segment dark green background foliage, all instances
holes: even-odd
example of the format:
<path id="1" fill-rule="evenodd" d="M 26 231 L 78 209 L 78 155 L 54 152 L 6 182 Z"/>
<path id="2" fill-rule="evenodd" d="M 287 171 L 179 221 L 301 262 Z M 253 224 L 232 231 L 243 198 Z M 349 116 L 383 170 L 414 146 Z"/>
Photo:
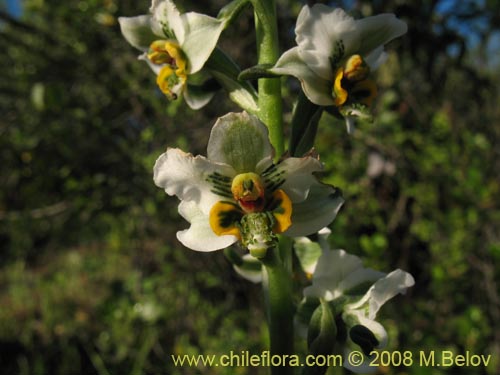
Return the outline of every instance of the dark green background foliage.
<path id="1" fill-rule="evenodd" d="M 169 356 L 173 353 L 211 354 L 247 350 L 258 354 L 268 346 L 260 288 L 238 277 L 221 252 L 198 253 L 181 248 L 174 233 L 185 226 L 177 212 L 177 200 L 166 195 L 152 183 L 152 167 L 157 156 L 169 146 L 178 146 L 195 154 L 204 153 L 209 132 L 216 118 L 236 108 L 220 93 L 203 111 L 190 111 L 181 101 L 169 104 L 156 87 L 153 75 L 121 36 L 116 17 L 147 13 L 149 1 L 113 0 L 60 1 L 25 0 L 22 18 L 16 19 L 0 11 L 0 108 L 0 335 L 0 368 L 2 374 L 262 374 L 264 369 L 174 368 Z M 500 297 L 499 293 L 500 231 L 500 124 L 498 60 L 499 5 L 496 1 L 446 1 L 416 0 L 362 2 L 332 2 L 362 15 L 393 11 L 410 25 L 408 34 L 388 45 L 389 59 L 376 75 L 381 92 L 375 105 L 376 123 L 359 125 L 354 137 L 346 134 L 343 122 L 326 114 L 321 119 L 317 148 L 327 167 L 324 179 L 342 188 L 347 202 L 332 227 L 331 245 L 364 257 L 366 265 L 388 272 L 398 266 L 414 274 L 416 286 L 381 309 L 380 318 L 390 334 L 389 350 L 469 352 L 494 356 L 490 368 L 384 368 L 386 374 L 497 374 L 500 368 Z M 255 62 L 252 13 L 246 10 L 221 40 L 221 45 L 244 69 Z M 278 3 L 283 51 L 293 45 L 293 27 L 302 3 L 282 0 Z M 178 1 L 179 7 L 215 15 L 225 1 Z M 284 79 L 287 120 L 300 86 L 293 79 Z M 496 31 L 496 44 L 489 43 Z"/>

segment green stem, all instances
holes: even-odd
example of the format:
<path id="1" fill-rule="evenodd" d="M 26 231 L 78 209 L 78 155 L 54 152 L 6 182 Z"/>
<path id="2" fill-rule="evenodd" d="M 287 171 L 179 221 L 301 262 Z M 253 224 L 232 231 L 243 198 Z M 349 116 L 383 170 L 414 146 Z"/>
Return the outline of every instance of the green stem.
<path id="1" fill-rule="evenodd" d="M 286 254 L 285 243 L 280 240 L 280 245 L 268 250 L 266 255 L 262 260 L 264 267 L 264 278 L 263 285 L 266 302 L 270 340 L 270 347 L 271 355 L 277 355 L 281 356 L 294 354 L 294 342 L 293 327 L 294 307 L 292 297 L 292 284 L 287 262 L 282 262 L 287 260 L 288 256 L 281 257 L 280 253 Z M 284 152 L 284 143 L 282 111 L 281 83 L 279 78 L 259 78 L 258 83 L 258 91 L 259 119 L 268 127 L 270 141 L 275 150 L 277 160 Z M 275 0 L 252 0 L 255 16 L 258 60 L 258 64 L 275 64 L 279 56 L 278 36 Z M 271 367 L 271 375 L 293 375 L 293 368 L 281 366 Z"/>
<path id="2" fill-rule="evenodd" d="M 280 257 L 280 248 L 276 247 L 268 250 L 266 255 L 262 260 L 265 269 L 264 276 L 263 285 L 266 302 L 270 339 L 270 347 L 271 355 L 279 355 L 283 361 L 285 355 L 289 355 L 294 354 L 294 337 L 293 328 L 294 306 L 292 298 L 292 286 L 290 273 L 284 265 Z M 271 375 L 289 375 L 293 374 L 293 367 L 277 366 L 271 368 Z"/>
<path id="3" fill-rule="evenodd" d="M 276 152 L 276 158 L 279 158 L 284 152 L 284 144 L 282 112 L 281 82 L 279 78 L 262 78 L 258 80 L 259 103 L 259 116 L 262 122 L 268 127 L 270 140 Z M 279 49 L 275 0 L 253 0 L 252 2 L 254 7 L 256 31 L 258 60 L 258 64 L 269 64 L 274 65 L 278 59 L 279 55 Z"/>

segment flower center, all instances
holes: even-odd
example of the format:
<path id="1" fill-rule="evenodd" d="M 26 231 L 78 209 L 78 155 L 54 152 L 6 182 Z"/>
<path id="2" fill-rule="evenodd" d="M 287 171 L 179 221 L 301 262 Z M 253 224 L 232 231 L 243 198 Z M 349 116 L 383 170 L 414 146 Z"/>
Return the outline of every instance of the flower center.
<path id="1" fill-rule="evenodd" d="M 162 67 L 157 77 L 157 83 L 162 92 L 170 99 L 173 100 L 177 98 L 179 93 L 184 86 L 187 79 L 187 73 L 186 69 L 187 65 L 187 60 L 180 46 L 176 42 L 168 40 L 155 40 L 150 46 L 146 57 L 155 65 L 161 65 Z"/>
<path id="2" fill-rule="evenodd" d="M 370 106 L 377 93 L 377 89 L 373 80 L 368 79 L 370 71 L 369 67 L 360 55 L 351 55 L 346 61 L 343 66 L 339 67 L 336 72 L 332 93 L 334 100 L 334 104 L 338 107 L 342 106 L 348 102 L 355 103 L 361 103 L 367 106 Z"/>
<path id="3" fill-rule="evenodd" d="M 231 190 L 233 197 L 238 203 L 242 210 L 247 213 L 259 212 L 263 210 L 265 203 L 265 190 L 260 176 L 254 173 L 250 172 L 237 175 L 232 181 Z"/>

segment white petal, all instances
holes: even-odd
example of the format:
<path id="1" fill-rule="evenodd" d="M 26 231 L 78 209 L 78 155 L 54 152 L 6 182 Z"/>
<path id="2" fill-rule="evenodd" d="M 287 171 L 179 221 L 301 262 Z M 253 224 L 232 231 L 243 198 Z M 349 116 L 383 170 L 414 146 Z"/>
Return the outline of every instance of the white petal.
<path id="1" fill-rule="evenodd" d="M 350 361 L 348 360 L 343 361 L 343 367 L 352 372 L 358 374 L 370 374 L 374 373 L 378 371 L 378 367 L 369 364 L 375 359 L 373 357 L 368 357 L 364 356 L 364 360 L 360 364 L 356 364 L 356 366 L 351 365 Z M 349 340 L 350 345 L 348 349 L 347 347 L 344 352 L 344 358 L 350 358 L 349 356 L 352 351 L 356 351 L 356 352 L 360 353 L 360 347 L 350 341 Z"/>
<path id="2" fill-rule="evenodd" d="M 299 203 L 305 200 L 308 196 L 311 185 L 317 183 L 317 178 L 312 174 L 322 170 L 323 166 L 317 158 L 309 156 L 300 158 L 290 157 L 285 159 L 276 165 L 276 172 L 272 173 L 270 177 L 274 175 L 278 175 L 285 180 L 280 188 L 284 190 L 293 203 Z"/>
<path id="3" fill-rule="evenodd" d="M 363 325 L 371 331 L 375 336 L 379 342 L 376 348 L 380 349 L 384 348 L 387 344 L 387 333 L 384 327 L 379 323 L 372 319 L 365 317 L 361 311 L 350 311 L 346 308 L 345 312 L 343 315 L 344 321 L 349 322 L 348 325 L 351 325 L 353 321 L 357 321 L 357 324 Z"/>
<path id="4" fill-rule="evenodd" d="M 328 237 L 330 236 L 331 232 L 331 230 L 327 227 L 325 227 L 318 231 L 318 242 L 320 245 L 323 251 L 329 250 Z"/>
<path id="5" fill-rule="evenodd" d="M 294 204 L 292 210 L 292 225 L 284 234 L 292 237 L 304 236 L 312 234 L 331 223 L 335 218 L 344 201 L 337 189 L 331 186 L 315 182 L 310 188 L 308 196 L 306 200 L 300 203 Z"/>
<path id="6" fill-rule="evenodd" d="M 304 272 L 309 274 L 313 274 L 316 268 L 319 259 L 322 253 L 322 250 L 319 244 L 310 240 L 309 238 L 305 237 L 301 237 L 296 239 L 294 245 L 294 249 L 300 264 Z"/>
<path id="7" fill-rule="evenodd" d="M 367 268 L 360 267 L 352 272 L 343 279 L 339 284 L 338 288 L 342 293 L 347 295 L 355 293 L 359 295 L 366 292 L 376 281 L 387 275 L 382 272 Z M 361 292 L 358 291 L 360 286 L 363 285 L 367 288 Z"/>
<path id="8" fill-rule="evenodd" d="M 191 12 L 183 14 L 184 26 L 186 31 L 184 40 L 181 42 L 181 46 L 189 61 L 189 74 L 197 73 L 204 65 L 212 53 L 225 26 L 224 21 L 205 15 Z"/>
<path id="9" fill-rule="evenodd" d="M 234 265 L 233 267 L 238 274 L 244 278 L 254 283 L 258 283 L 262 282 L 262 269 L 261 262 L 250 254 L 245 254 L 242 258 L 245 263 L 253 265 L 250 267 L 241 266 Z"/>
<path id="10" fill-rule="evenodd" d="M 203 213 L 197 204 L 193 201 L 182 201 L 179 205 L 178 211 L 191 225 L 188 229 L 177 232 L 177 238 L 183 245 L 193 250 L 207 252 L 223 249 L 238 241 L 236 237 L 231 235 L 217 236 L 212 230 L 209 223 L 209 218 L 207 214 Z"/>
<path id="11" fill-rule="evenodd" d="M 387 301 L 399 293 L 404 294 L 408 288 L 414 285 L 414 279 L 410 273 L 397 269 L 386 276 L 378 280 L 359 301 L 348 305 L 345 309 L 358 309 L 366 303 L 369 303 L 369 310 L 368 319 L 374 319 L 381 306 Z"/>
<path id="12" fill-rule="evenodd" d="M 379 344 L 376 348 L 379 349 L 386 347 L 387 343 L 387 333 L 384 327 L 379 323 L 373 320 L 366 319 L 366 318 L 359 314 L 353 314 L 348 313 L 343 315 L 344 320 L 352 321 L 356 321 L 356 324 L 361 324 L 370 330 L 378 340 Z M 364 361 L 360 364 L 355 365 L 357 366 L 352 366 L 349 361 L 344 361 L 343 366 L 354 373 L 367 374 L 375 372 L 378 368 L 378 367 L 369 364 L 374 361 L 374 356 L 364 356 Z M 360 347 L 349 338 L 348 338 L 346 347 L 345 358 L 349 358 L 349 352 L 353 351 L 362 352 Z"/>
<path id="13" fill-rule="evenodd" d="M 266 127 L 255 117 L 245 112 L 239 113 L 230 113 L 218 119 L 211 132 L 208 144 L 207 153 L 209 159 L 214 162 L 227 164 L 232 166 L 237 173 L 255 172 L 258 164 L 264 159 L 267 159 L 273 155 L 273 150 L 268 138 L 268 132 Z"/>
<path id="14" fill-rule="evenodd" d="M 146 62 L 153 72 L 157 75 L 159 74 L 163 66 L 163 65 L 154 64 L 147 58 L 147 54 L 146 52 L 140 55 L 139 55 L 138 59 Z"/>
<path id="15" fill-rule="evenodd" d="M 348 275 L 357 270 L 362 268 L 362 262 L 360 258 L 350 254 L 343 250 L 325 250 L 319 259 L 313 276 L 313 286 L 319 289 L 313 289 L 304 294 L 311 297 L 314 296 L 310 293 L 316 290 L 326 290 L 330 291 L 330 300 L 340 296 L 338 289 L 341 283 Z M 315 296 L 319 297 L 323 296 Z"/>
<path id="16" fill-rule="evenodd" d="M 159 24 L 162 29 L 165 29 L 173 32 L 178 42 L 182 45 L 185 38 L 185 28 L 184 21 L 180 13 L 174 3 L 170 0 L 153 0 L 152 5 L 150 11 L 153 15 L 154 20 Z"/>
<path id="17" fill-rule="evenodd" d="M 382 64 L 386 61 L 388 56 L 384 51 L 384 50 L 383 46 L 380 46 L 372 51 L 367 55 L 363 58 L 372 71 L 375 70 Z"/>
<path id="18" fill-rule="evenodd" d="M 406 23 L 396 18 L 394 14 L 381 14 L 374 16 L 365 18 L 356 21 L 356 28 L 360 30 L 361 36 L 361 43 L 358 53 L 364 56 L 368 54 L 378 47 L 386 44 L 390 41 L 406 33 L 407 31 L 407 27 Z"/>
<path id="19" fill-rule="evenodd" d="M 316 74 L 325 79 L 329 79 L 333 76 L 332 67 L 332 61 L 338 63 L 343 57 L 351 54 L 358 49 L 360 42 L 359 37 L 360 35 L 353 18 L 349 16 L 340 8 L 335 9 L 321 4 L 316 4 L 311 8 L 304 6 L 297 20 L 296 33 L 296 39 L 299 49 L 300 56 L 306 63 Z"/>
<path id="20" fill-rule="evenodd" d="M 166 193 L 170 195 L 176 195 L 180 200 L 192 201 L 197 204 L 201 211 L 208 216 L 212 205 L 225 198 L 212 192 L 214 188 L 213 182 L 208 178 L 215 173 L 228 177 L 234 177 L 234 171 L 230 166 L 211 162 L 202 156 L 195 157 L 178 149 L 169 149 L 157 159 L 154 168 L 154 180 L 156 185 L 165 189 Z"/>
<path id="21" fill-rule="evenodd" d="M 301 83 L 303 91 L 310 101 L 318 105 L 326 106 L 333 105 L 333 99 L 331 94 L 333 78 L 327 79 L 322 78 L 309 68 L 305 62 L 300 57 L 298 47 L 294 47 L 283 54 L 279 59 L 274 67 L 268 70 L 272 73 L 280 75 L 290 75 L 296 77 Z"/>
<path id="22" fill-rule="evenodd" d="M 140 15 L 142 16 L 130 17 L 119 17 L 118 20 L 122 34 L 127 41 L 134 47 L 142 51 L 147 51 L 150 45 L 156 38 L 155 34 L 152 31 L 152 17 L 149 15 Z"/>
<path id="23" fill-rule="evenodd" d="M 215 92 L 211 91 L 203 91 L 195 88 L 195 87 L 188 85 L 184 91 L 183 94 L 184 99 L 188 105 L 191 109 L 196 110 L 200 109 L 209 103 L 214 96 Z"/>

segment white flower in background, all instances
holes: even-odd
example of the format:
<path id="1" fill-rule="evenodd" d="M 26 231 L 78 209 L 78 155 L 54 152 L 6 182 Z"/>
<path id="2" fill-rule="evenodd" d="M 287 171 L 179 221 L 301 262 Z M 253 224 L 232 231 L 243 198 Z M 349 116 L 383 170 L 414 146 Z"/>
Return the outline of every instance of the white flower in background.
<path id="1" fill-rule="evenodd" d="M 154 169 L 154 181 L 170 195 L 176 195 L 180 200 L 179 213 L 191 224 L 190 228 L 177 233 L 177 237 L 186 247 L 200 251 L 212 251 L 225 248 L 240 240 L 253 256 L 263 257 L 268 247 L 275 244 L 276 234 L 281 233 L 290 236 L 303 236 L 316 232 L 334 219 L 343 201 L 338 190 L 331 186 L 320 183 L 313 174 L 323 169 L 317 157 L 287 158 L 273 164 L 273 149 L 269 141 L 267 128 L 255 117 L 244 112 L 230 114 L 218 119 L 211 132 L 208 144 L 208 157 L 190 155 L 178 149 L 169 149 L 157 159 Z"/>
<path id="2" fill-rule="evenodd" d="M 119 21 L 123 35 L 130 44 L 143 52 L 140 58 L 146 61 L 157 76 L 157 83 L 162 92 L 171 100 L 183 95 L 188 105 L 195 110 L 204 106 L 212 97 L 214 93 L 202 93 L 198 91 L 188 90 L 187 84 L 189 77 L 201 70 L 215 48 L 220 35 L 226 25 L 225 20 L 193 12 L 181 14 L 171 0 L 153 0 L 149 15 L 144 15 L 133 17 L 120 17 Z"/>
<path id="3" fill-rule="evenodd" d="M 370 78 L 370 73 L 380 65 L 386 58 L 383 47 L 386 43 L 404 34 L 407 30 L 407 25 L 392 14 L 383 14 L 358 20 L 353 19 L 341 9 L 334 9 L 321 4 L 316 4 L 312 7 L 304 6 L 298 17 L 295 30 L 297 46 L 285 52 L 270 71 L 276 74 L 285 74 L 294 76 L 300 80 L 304 92 L 310 101 L 321 106 L 335 106 L 340 114 L 345 117 L 350 132 L 354 117 L 370 117 L 369 108 L 377 92 L 376 84 Z"/>
<path id="4" fill-rule="evenodd" d="M 400 293 L 404 294 L 408 288 L 414 285 L 414 278 L 408 273 L 399 269 L 387 274 L 371 269 L 363 267 L 361 259 L 342 250 L 330 250 L 324 241 L 323 244 L 323 253 L 317 263 L 312 280 L 312 285 L 304 289 L 304 296 L 308 299 L 322 299 L 330 303 L 335 314 L 341 318 L 340 322 L 345 325 L 347 351 L 357 346 L 356 350 L 361 349 L 368 359 L 370 352 L 374 349 L 384 348 L 387 343 L 387 333 L 382 325 L 375 320 L 377 314 L 382 305 L 390 299 Z M 346 367 L 355 372 L 365 372 L 374 371 L 375 367 L 371 369 L 366 361 L 365 366 L 349 367 L 345 360 Z"/>

